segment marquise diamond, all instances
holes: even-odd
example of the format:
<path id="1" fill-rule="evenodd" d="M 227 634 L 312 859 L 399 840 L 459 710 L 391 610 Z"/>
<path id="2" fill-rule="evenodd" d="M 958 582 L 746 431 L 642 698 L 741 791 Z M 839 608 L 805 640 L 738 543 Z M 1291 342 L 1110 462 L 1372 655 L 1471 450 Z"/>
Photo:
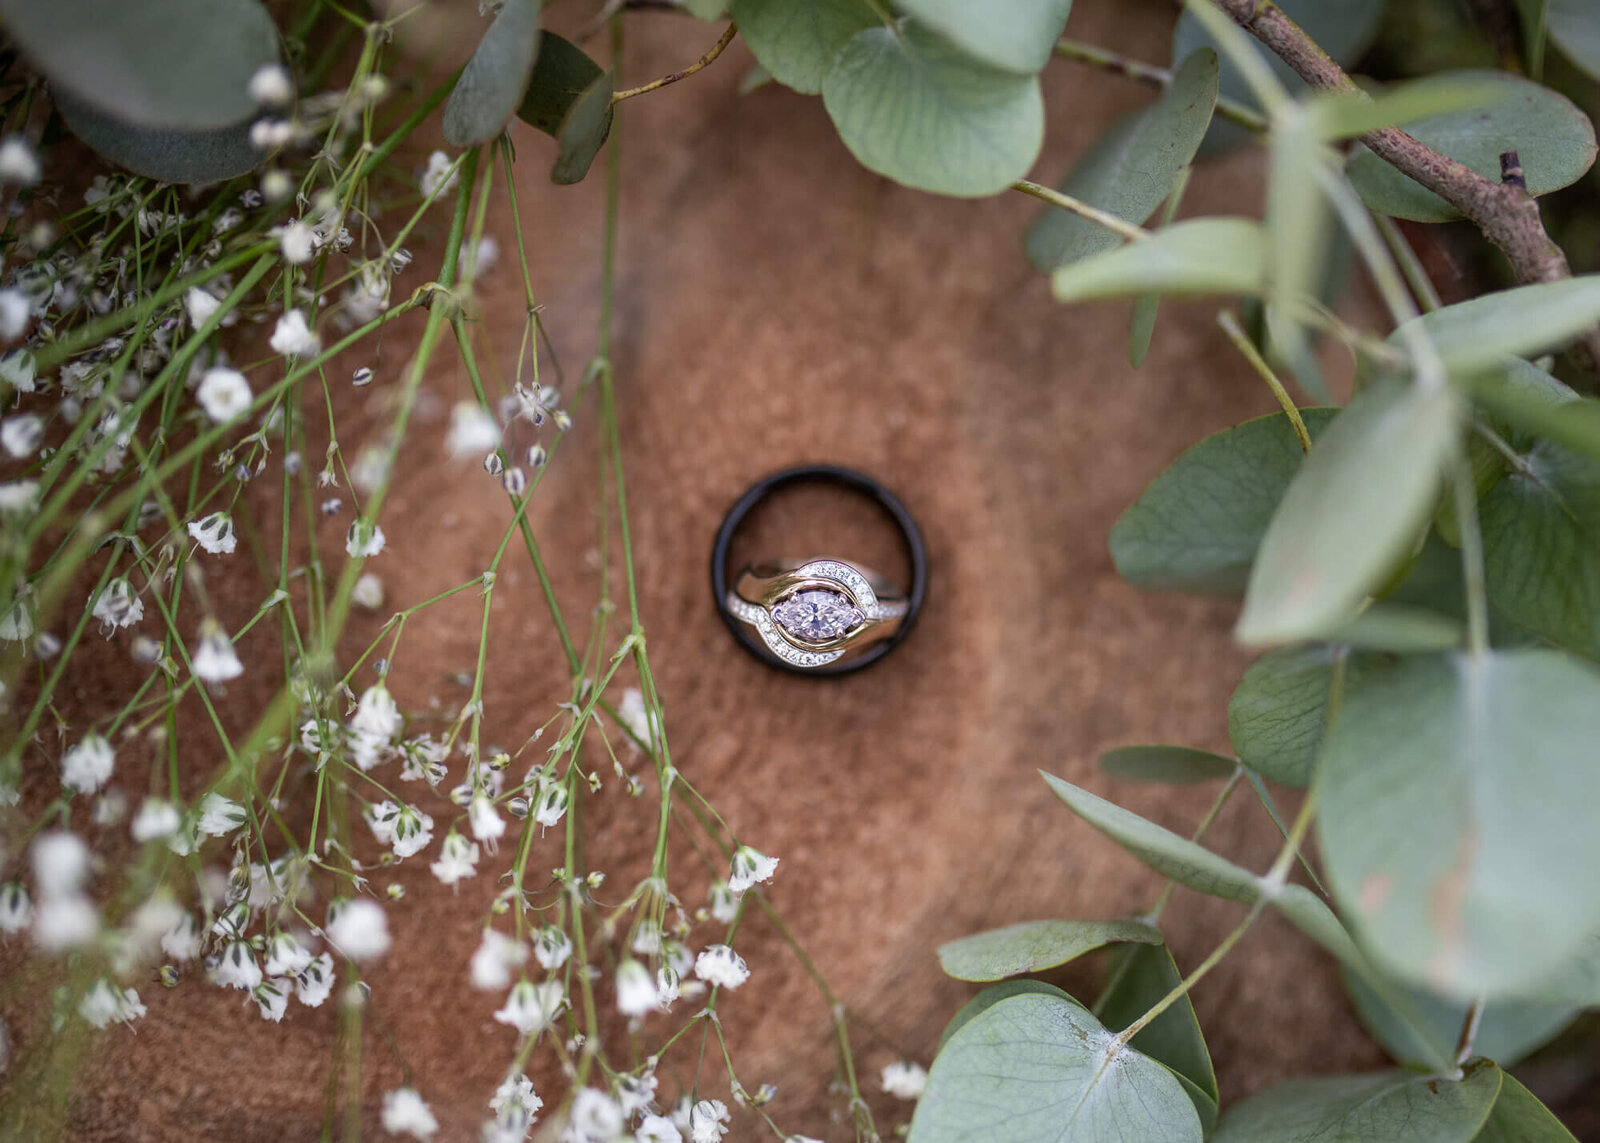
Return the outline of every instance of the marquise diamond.
<path id="1" fill-rule="evenodd" d="M 839 638 L 865 621 L 865 615 L 843 594 L 829 590 L 813 589 L 796 593 L 772 608 L 772 617 L 789 635 L 808 643 L 823 643 Z"/>

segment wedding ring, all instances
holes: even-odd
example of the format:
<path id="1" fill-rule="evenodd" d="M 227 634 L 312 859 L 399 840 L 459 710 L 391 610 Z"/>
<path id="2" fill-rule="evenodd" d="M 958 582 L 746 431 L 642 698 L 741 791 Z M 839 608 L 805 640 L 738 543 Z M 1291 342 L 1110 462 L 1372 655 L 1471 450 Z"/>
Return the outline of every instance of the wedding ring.
<path id="1" fill-rule="evenodd" d="M 785 470 L 759 481 L 733 505 L 719 530 L 713 552 L 712 587 L 720 614 L 737 641 L 764 664 L 808 675 L 837 675 L 861 669 L 882 658 L 908 635 L 923 602 L 926 582 L 926 559 L 920 531 L 902 504 L 880 484 L 861 473 L 833 466 L 811 465 Z M 803 483 L 841 484 L 878 502 L 900 531 L 911 571 L 911 582 L 902 589 L 867 567 L 843 558 L 776 559 L 743 568 L 729 587 L 727 561 L 731 541 L 745 515 L 780 488 Z"/>

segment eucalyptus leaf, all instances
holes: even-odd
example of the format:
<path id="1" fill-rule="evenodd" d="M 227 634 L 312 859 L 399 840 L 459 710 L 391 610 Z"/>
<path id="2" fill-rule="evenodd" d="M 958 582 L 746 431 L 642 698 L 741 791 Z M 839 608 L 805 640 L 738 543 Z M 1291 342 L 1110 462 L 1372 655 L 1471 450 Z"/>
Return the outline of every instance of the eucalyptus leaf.
<path id="1" fill-rule="evenodd" d="M 993 1143 L 1099 1143 L 1108 1138 L 1138 1139 L 1145 1143 L 1199 1143 L 1204 1138 L 1197 1114 L 1183 1087 L 1166 1067 L 1127 1046 L 1116 1053 L 1113 1066 L 1106 1066 L 1115 1038 L 1087 1010 L 1072 1000 L 1030 992 L 1001 1000 L 970 1019 L 950 1037 L 934 1061 L 908 1133 L 911 1143 L 967 1143 L 978 1138 Z"/>
<path id="2" fill-rule="evenodd" d="M 1193 295 L 1238 293 L 1259 295 L 1265 284 L 1265 238 L 1261 226 L 1252 220 L 1232 217 L 1207 217 L 1178 223 L 1141 240 L 1067 264 L 1052 274 L 1052 289 L 1057 301 L 1067 302 L 1126 296 L 1147 292 Z"/>
<path id="3" fill-rule="evenodd" d="M 1136 369 L 1141 367 L 1151 344 L 1161 301 L 1160 292 L 1149 292 L 1140 295 L 1136 300 L 1130 322 L 1128 356 L 1130 365 Z M 1191 167 L 1179 172 L 1178 180 L 1164 206 L 1159 226 L 1164 230 L 1172 225 L 1188 184 Z"/>
<path id="4" fill-rule="evenodd" d="M 1328 738 L 1321 763 L 1320 831 L 1330 884 L 1373 955 L 1399 976 L 1456 999 L 1522 997 L 1581 954 L 1600 927 L 1600 887 L 1592 873 L 1600 863 L 1600 835 L 1591 818 L 1600 798 L 1600 768 L 1593 765 L 1594 742 L 1600 741 L 1600 671 L 1557 651 L 1533 649 L 1412 658 L 1369 683 L 1352 687 Z"/>
<path id="5" fill-rule="evenodd" d="M 727 13 L 728 5 L 728 0 L 683 0 L 684 7 L 695 17 L 704 21 L 714 21 L 720 19 Z"/>
<path id="6" fill-rule="evenodd" d="M 236 128 L 259 111 L 248 86 L 257 70 L 279 62 L 278 32 L 261 0 L 0 0 L 0 22 L 56 91 L 76 97 L 76 107 L 112 117 L 119 124 L 185 134 L 201 130 Z"/>
<path id="7" fill-rule="evenodd" d="M 1218 64 L 1215 52 L 1202 47 L 1184 61 L 1160 100 L 1114 125 L 1082 158 L 1061 186 L 1062 192 L 1136 225 L 1143 224 L 1171 193 L 1198 147 L 1215 106 Z M 1075 214 L 1052 206 L 1029 229 L 1025 250 L 1032 265 L 1047 274 L 1067 263 L 1116 246 L 1122 240 L 1112 232 Z"/>
<path id="8" fill-rule="evenodd" d="M 55 93 L 55 105 L 67 127 L 97 153 L 135 173 L 164 182 L 179 183 L 211 182 L 236 176 L 254 169 L 265 156 L 252 142 L 249 122 L 216 129 L 180 130 L 138 127 L 111 117 L 62 90 Z"/>
<path id="9" fill-rule="evenodd" d="M 1469 71 L 1436 74 L 1390 86 L 1375 93 L 1336 92 L 1320 94 L 1307 104 L 1308 118 L 1319 137 L 1330 140 L 1347 139 L 1389 126 L 1407 127 L 1416 121 L 1472 109 L 1480 112 L 1513 93 L 1497 80 L 1502 73 Z"/>
<path id="10" fill-rule="evenodd" d="M 487 142 L 499 135 L 524 98 L 539 50 L 539 8 L 537 0 L 506 0 L 459 77 L 443 112 L 442 133 L 447 141 L 458 146 L 471 146 Z"/>
<path id="11" fill-rule="evenodd" d="M 938 950 L 941 966 L 947 975 L 961 980 L 985 982 L 1054 968 L 1107 945 L 1119 942 L 1161 943 L 1161 933 L 1147 923 L 1135 920 L 1090 921 L 1070 920 L 1042 920 L 1013 925 L 976 934 L 945 943 Z"/>
<path id="12" fill-rule="evenodd" d="M 1309 787 L 1324 735 L 1334 659 L 1345 659 L 1345 687 L 1384 664 L 1384 659 L 1368 655 L 1352 655 L 1342 646 L 1319 643 L 1280 648 L 1267 652 L 1247 669 L 1228 705 L 1229 736 L 1244 765 L 1283 785 L 1300 788 Z"/>
<path id="13" fill-rule="evenodd" d="M 1600 80 L 1600 21 L 1596 20 L 1592 0 L 1548 0 L 1546 15 L 1546 29 L 1548 37 L 1570 61 L 1593 79 Z"/>
<path id="14" fill-rule="evenodd" d="M 1527 64 L 1527 71 L 1531 78 L 1537 80 L 1541 78 L 1545 49 L 1548 0 L 1513 0 L 1518 14 L 1523 50 Z"/>
<path id="15" fill-rule="evenodd" d="M 1185 994 L 1132 1038 L 1129 1045 L 1170 1068 L 1184 1083 L 1205 1131 L 1209 1134 L 1216 1122 L 1219 1098 L 1216 1077 L 1205 1040 L 1189 996 Z M 1106 990 L 1094 1008 L 1108 1030 L 1124 1031 L 1181 984 L 1182 977 L 1166 944 L 1130 945 L 1117 951 Z"/>
<path id="16" fill-rule="evenodd" d="M 1325 430 L 1283 496 L 1262 540 L 1235 635 L 1247 644 L 1270 644 L 1323 636 L 1351 620 L 1362 603 L 1417 543 L 1431 514 L 1444 469 L 1461 437 L 1458 399 L 1450 388 L 1387 384 L 1363 390 Z"/>
<path id="17" fill-rule="evenodd" d="M 605 73 L 602 67 L 573 43 L 551 32 L 543 31 L 541 36 L 533 70 L 517 110 L 517 116 L 547 135 L 558 137 L 564 120 L 577 102 Z"/>
<path id="18" fill-rule="evenodd" d="M 953 1035 L 970 1020 L 1000 1001 L 1016 995 L 1033 994 L 1050 996 L 1076 1003 L 1070 995 L 1058 987 L 1036 979 L 1024 978 L 1005 981 L 984 989 L 958 1011 L 942 1032 L 938 1046 L 940 1052 Z"/>
<path id="19" fill-rule="evenodd" d="M 731 14 L 751 52 L 776 80 L 802 93 L 817 95 L 839 49 L 857 32 L 880 24 L 878 17 L 866 0 L 732 0 Z"/>
<path id="20" fill-rule="evenodd" d="M 979 5 L 966 0 L 901 0 L 899 7 L 937 31 L 970 55 L 996 68 L 1027 75 L 1037 74 L 1047 63 L 1067 21 L 1073 0 L 991 0 Z"/>
<path id="21" fill-rule="evenodd" d="M 1481 1132 L 1475 1138 L 1474 1143 L 1578 1143 L 1574 1137 L 1545 1106 L 1514 1077 L 1506 1073 L 1491 1113 Z"/>
<path id="22" fill-rule="evenodd" d="M 1502 424 L 1544 438 L 1554 443 L 1596 459 L 1600 459 L 1600 401 L 1580 397 L 1548 374 L 1518 359 L 1510 359 L 1517 369 L 1474 376 L 1466 384 L 1475 401 L 1490 412 Z M 1514 378 L 1524 370 L 1543 377 L 1560 389 L 1543 389 L 1527 386 Z"/>
<path id="23" fill-rule="evenodd" d="M 1464 625 L 1458 620 L 1427 609 L 1378 601 L 1366 608 L 1351 621 L 1335 629 L 1328 637 L 1330 642 L 1367 650 L 1408 653 L 1441 651 L 1461 647 L 1466 634 Z"/>
<path id="24" fill-rule="evenodd" d="M 1436 310 L 1416 320 L 1432 339 L 1451 374 L 1468 375 L 1486 366 L 1496 365 L 1506 356 L 1527 356 L 1558 348 L 1578 333 L 1600 321 L 1600 274 L 1589 274 L 1552 282 L 1540 283 L 1494 292 Z M 1404 345 L 1404 329 L 1390 336 L 1393 344 Z"/>
<path id="25" fill-rule="evenodd" d="M 824 103 L 844 143 L 864 166 L 910 187 L 950 195 L 975 197 L 999 193 L 1028 172 L 1043 143 L 1044 109 L 1038 78 L 1001 71 L 975 61 L 914 20 L 905 19 L 893 27 L 871 27 L 856 33 L 842 46 L 821 86 Z"/>
<path id="26" fill-rule="evenodd" d="M 1597 155 L 1594 128 L 1582 111 L 1562 95 L 1523 78 L 1499 72 L 1461 72 L 1450 75 L 1500 89 L 1494 99 L 1481 106 L 1438 115 L 1409 124 L 1408 133 L 1435 150 L 1498 182 L 1500 178 L 1500 154 L 1517 150 L 1529 191 L 1537 196 L 1572 184 L 1588 170 Z M 1378 212 L 1415 221 L 1438 222 L 1459 218 L 1459 213 L 1444 200 L 1405 175 L 1361 144 L 1351 151 L 1346 174 L 1370 208 Z"/>
<path id="27" fill-rule="evenodd" d="M 1133 745 L 1110 750 L 1100 757 L 1101 769 L 1111 776 L 1132 781 L 1189 784 L 1231 777 L 1238 767 L 1235 761 L 1207 751 L 1187 747 L 1167 745 Z"/>
<path id="28" fill-rule="evenodd" d="M 1263 535 L 1281 497 L 1307 457 L 1286 414 L 1278 413 L 1251 420 L 1205 438 L 1192 446 L 1155 479 L 1113 525 L 1109 537 L 1110 552 L 1120 576 L 1137 587 L 1235 594 L 1243 591 Z M 1311 407 L 1300 412 L 1313 441 L 1340 410 Z"/>
<path id="29" fill-rule="evenodd" d="M 613 120 L 612 98 L 614 87 L 614 76 L 607 71 L 594 80 L 578 97 L 564 116 L 557 131 L 558 155 L 551 176 L 553 182 L 562 185 L 576 184 L 585 177 L 596 155 L 608 136 Z"/>
<path id="30" fill-rule="evenodd" d="M 1402 1070 L 1363 1076 L 1342 1076 L 1292 1080 L 1267 1089 L 1231 1108 L 1223 1117 L 1211 1143 L 1455 1143 L 1470 1143 L 1482 1128 L 1499 1093 L 1503 1072 L 1491 1062 L 1479 1061 L 1470 1066 L 1460 1082 Z"/>

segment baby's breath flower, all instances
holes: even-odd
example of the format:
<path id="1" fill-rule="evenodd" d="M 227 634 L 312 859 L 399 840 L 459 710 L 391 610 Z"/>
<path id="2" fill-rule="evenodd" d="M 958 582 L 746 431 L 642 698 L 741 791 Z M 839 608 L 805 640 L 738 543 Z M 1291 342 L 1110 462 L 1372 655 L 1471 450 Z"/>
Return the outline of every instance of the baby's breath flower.
<path id="1" fill-rule="evenodd" d="M 258 69 L 250 78 L 248 88 L 251 98 L 259 105 L 270 107 L 282 106 L 291 102 L 294 96 L 293 84 L 286 70 L 278 64 L 268 64 Z"/>
<path id="2" fill-rule="evenodd" d="M 361 558 L 374 556 L 382 552 L 385 546 L 385 537 L 382 529 L 373 522 L 363 519 L 358 519 L 351 524 L 347 530 L 346 543 L 347 554 L 353 558 Z"/>
<path id="3" fill-rule="evenodd" d="M 74 894 L 42 898 L 38 906 L 33 931 L 34 942 L 42 951 L 53 952 L 82 947 L 93 941 L 99 930 L 99 917 L 94 905 L 86 896 Z"/>
<path id="4" fill-rule="evenodd" d="M 220 306 L 220 301 L 212 295 L 199 287 L 191 287 L 185 294 L 184 305 L 192 327 L 198 329 L 213 316 Z"/>
<path id="5" fill-rule="evenodd" d="M 565 964 L 573 950 L 572 942 L 564 930 L 555 926 L 544 926 L 537 934 L 534 944 L 535 955 L 541 966 L 548 971 L 555 971 Z"/>
<path id="6" fill-rule="evenodd" d="M 462 879 L 474 876 L 477 871 L 476 864 L 479 858 L 479 846 L 453 830 L 443 840 L 440 859 L 429 865 L 433 873 L 443 884 L 455 886 Z"/>
<path id="7" fill-rule="evenodd" d="M 312 955 L 295 933 L 280 930 L 268 941 L 264 969 L 267 975 L 277 977 L 297 975 L 309 967 L 313 960 Z"/>
<path id="8" fill-rule="evenodd" d="M 486 848 L 493 854 L 497 840 L 505 833 L 506 824 L 496 811 L 492 799 L 480 794 L 474 797 L 469 807 L 469 822 L 474 838 L 485 843 Z"/>
<path id="9" fill-rule="evenodd" d="M 252 991 L 263 981 L 263 975 L 253 950 L 248 942 L 236 939 L 227 945 L 211 973 L 214 982 L 220 986 Z"/>
<path id="10" fill-rule="evenodd" d="M 34 392 L 36 387 L 36 363 L 33 354 L 24 349 L 14 349 L 0 356 L 0 380 L 19 392 L 28 393 Z"/>
<path id="11" fill-rule="evenodd" d="M 394 1134 L 408 1133 L 418 1139 L 427 1140 L 438 1130 L 438 1123 L 427 1104 L 415 1089 L 407 1086 L 384 1093 L 382 1109 L 382 1121 L 385 1131 Z"/>
<path id="12" fill-rule="evenodd" d="M 425 197 L 431 197 L 437 193 L 446 193 L 457 184 L 459 174 L 449 156 L 442 151 L 433 151 L 429 158 L 427 167 L 420 180 L 420 189 Z"/>
<path id="13" fill-rule="evenodd" d="M 899 1099 L 913 1101 L 919 1099 L 924 1092 L 928 1076 L 926 1071 L 915 1062 L 901 1060 L 886 1065 L 881 1071 L 881 1084 L 884 1091 Z"/>
<path id="14" fill-rule="evenodd" d="M 288 144 L 294 136 L 294 127 L 289 121 L 282 119 L 263 118 L 252 124 L 249 135 L 252 143 L 258 150 L 266 152 L 280 149 Z"/>
<path id="15" fill-rule="evenodd" d="M 181 812 L 171 803 L 158 797 L 146 797 L 130 824 L 130 833 L 134 840 L 141 843 L 168 838 L 176 832 L 182 823 Z"/>
<path id="16" fill-rule="evenodd" d="M 658 1005 L 658 995 L 654 979 L 648 969 L 636 959 L 626 958 L 618 966 L 616 972 L 616 1000 L 619 1011 L 630 1018 L 640 1017 L 656 1009 Z"/>
<path id="17" fill-rule="evenodd" d="M 193 521 L 188 524 L 188 533 L 208 554 L 231 554 L 237 547 L 237 538 L 231 517 L 225 512 L 215 512 L 197 521 Z"/>
<path id="18" fill-rule="evenodd" d="M 290 981 L 282 978 L 267 979 L 251 990 L 251 999 L 255 1002 L 262 1017 L 270 1022 L 279 1023 L 285 1014 L 292 985 Z"/>
<path id="19" fill-rule="evenodd" d="M 33 600 L 26 595 L 27 586 L 25 583 L 19 590 L 18 598 L 6 609 L 0 613 L 0 640 L 16 642 L 24 642 L 33 636 L 35 626 Z"/>
<path id="20" fill-rule="evenodd" d="M 87 1023 L 99 1030 L 113 1022 L 129 1023 L 147 1013 L 135 990 L 120 988 L 103 977 L 96 980 L 82 998 L 78 1006 L 78 1012 Z"/>
<path id="21" fill-rule="evenodd" d="M 363 265 L 345 294 L 343 304 L 343 314 L 346 324 L 363 325 L 374 320 L 389 308 L 390 283 L 383 263 L 371 262 Z"/>
<path id="22" fill-rule="evenodd" d="M 0 340 L 13 341 L 21 337 L 26 330 L 30 321 L 32 312 L 32 304 L 28 296 L 19 289 L 13 287 L 0 290 Z"/>
<path id="23" fill-rule="evenodd" d="M 713 945 L 700 953 L 695 962 L 694 971 L 696 977 L 713 986 L 736 989 L 748 980 L 750 973 L 745 960 L 730 947 L 725 945 Z"/>
<path id="24" fill-rule="evenodd" d="M 610 1141 L 622 1133 L 626 1125 L 622 1109 L 608 1093 L 592 1088 L 584 1088 L 577 1092 L 574 1098 L 570 1114 L 570 1129 L 577 1139 L 588 1143 L 592 1141 Z"/>
<path id="25" fill-rule="evenodd" d="M 485 929 L 482 940 L 469 961 L 470 976 L 473 987 L 482 990 L 499 990 L 510 986 L 512 969 L 519 968 L 527 959 L 527 949 L 523 944 L 493 929 Z"/>
<path id="26" fill-rule="evenodd" d="M 90 733 L 66 751 L 62 759 L 62 785 L 84 794 L 93 793 L 108 781 L 114 769 L 115 753 L 109 742 L 102 735 Z"/>
<path id="27" fill-rule="evenodd" d="M 496 1117 L 484 1126 L 482 1137 L 485 1143 L 522 1143 L 535 1121 L 536 1113 L 543 1107 L 543 1101 L 536 1093 L 531 1082 L 526 1075 L 518 1074 L 505 1078 L 488 1104 Z"/>
<path id="28" fill-rule="evenodd" d="M 243 805 L 211 790 L 199 802 L 197 826 L 199 832 L 208 836 L 221 837 L 242 828 L 248 820 L 248 814 Z"/>
<path id="29" fill-rule="evenodd" d="M 504 469 L 504 463 L 499 453 L 489 453 L 483 458 L 482 465 L 485 472 L 492 476 L 500 476 Z"/>
<path id="30" fill-rule="evenodd" d="M 302 971 L 295 975 L 295 990 L 298 999 L 308 1007 L 319 1007 L 331 993 L 334 982 L 334 970 L 332 958 L 327 952 L 323 952 Z"/>
<path id="31" fill-rule="evenodd" d="M 358 701 L 357 708 L 350 721 L 350 730 L 355 734 L 388 743 L 401 728 L 402 719 L 398 706 L 384 683 L 380 682 L 368 688 Z"/>
<path id="32" fill-rule="evenodd" d="M 312 227 L 303 221 L 295 220 L 282 227 L 279 236 L 280 248 L 284 260 L 292 265 L 299 265 L 310 261 L 313 256 L 316 245 L 316 235 Z"/>
<path id="33" fill-rule="evenodd" d="M 24 413 L 5 418 L 0 424 L 0 444 L 8 455 L 16 459 L 25 459 L 37 452 L 44 436 L 44 422 L 38 414 Z"/>
<path id="34" fill-rule="evenodd" d="M 741 845 L 736 850 L 731 860 L 731 870 L 727 885 L 731 893 L 741 895 L 756 883 L 771 881 L 780 859 L 769 857 L 750 847 Z"/>
<path id="35" fill-rule="evenodd" d="M 202 949 L 202 936 L 199 923 L 193 915 L 185 912 L 160 939 L 160 946 L 163 952 L 172 959 L 179 962 L 185 962 L 199 956 Z"/>
<path id="36" fill-rule="evenodd" d="M 646 1114 L 633 1134 L 637 1143 L 682 1143 L 682 1134 L 670 1118 L 654 1114 Z"/>
<path id="37" fill-rule="evenodd" d="M 296 308 L 285 313 L 279 318 L 269 344 L 274 352 L 293 358 L 315 355 L 320 348 L 320 340 L 310 328 L 304 315 Z"/>
<path id="38" fill-rule="evenodd" d="M 351 960 L 360 961 L 379 958 L 389 950 L 390 942 L 386 917 L 380 905 L 364 897 L 336 902 L 330 909 L 330 918 L 326 930 L 327 939 L 338 951 Z"/>
<path id="39" fill-rule="evenodd" d="M 101 622 L 103 632 L 108 636 L 118 628 L 130 626 L 142 619 L 144 610 L 142 602 L 132 584 L 123 576 L 109 582 L 95 600 L 92 612 L 93 617 Z"/>
<path id="40" fill-rule="evenodd" d="M 41 165 L 33 147 L 20 135 L 11 135 L 0 141 L 0 182 L 23 186 L 33 186 L 38 182 L 41 172 Z"/>
<path id="41" fill-rule="evenodd" d="M 431 816 L 407 804 L 401 808 L 393 823 L 392 848 L 397 857 L 404 858 L 412 856 L 425 848 L 432 838 L 433 820 Z"/>
<path id="42" fill-rule="evenodd" d="M 261 194 L 268 202 L 277 203 L 285 201 L 293 191 L 293 181 L 285 171 L 274 169 L 266 172 L 263 176 L 261 182 Z"/>
<path id="43" fill-rule="evenodd" d="M 84 842 L 74 833 L 58 830 L 38 834 L 32 844 L 30 853 L 35 885 L 42 898 L 65 897 L 77 894 L 87 878 L 90 867 L 90 853 Z"/>
<path id="44" fill-rule="evenodd" d="M 446 441 L 446 448 L 452 457 L 458 457 L 491 451 L 498 447 L 501 435 L 499 427 L 492 415 L 476 402 L 462 401 L 453 406 L 451 413 L 451 422 Z"/>
<path id="45" fill-rule="evenodd" d="M 727 1132 L 730 1115 L 726 1106 L 721 1100 L 700 1100 L 691 1109 L 689 1118 L 692 1143 L 718 1143 Z"/>
<path id="46" fill-rule="evenodd" d="M 39 503 L 39 487 L 36 480 L 19 480 L 0 484 L 0 515 L 19 515 L 36 511 Z"/>
<path id="47" fill-rule="evenodd" d="M 197 391 L 196 396 L 207 415 L 214 423 L 223 424 L 237 419 L 248 413 L 252 402 L 252 392 L 245 376 L 239 371 L 225 367 L 215 367 L 206 372 Z"/>
<path id="48" fill-rule="evenodd" d="M 520 467 L 514 466 L 504 472 L 502 479 L 502 485 L 507 494 L 515 497 L 519 497 L 525 494 L 527 487 L 527 475 L 525 470 Z"/>
<path id="49" fill-rule="evenodd" d="M 570 796 L 564 783 L 541 780 L 542 789 L 537 793 L 534 815 L 537 822 L 546 828 L 555 826 L 565 814 L 569 804 Z"/>
<path id="50" fill-rule="evenodd" d="M 243 667 L 227 633 L 216 620 L 206 617 L 202 622 L 198 643 L 192 657 L 192 664 L 195 675 L 204 682 L 210 684 L 223 683 L 243 674 Z"/>
<path id="51" fill-rule="evenodd" d="M 33 906 L 25 887 L 19 881 L 12 881 L 0 886 L 0 933 L 14 934 L 26 928 L 33 920 Z"/>
<path id="52" fill-rule="evenodd" d="M 727 882 L 720 880 L 712 881 L 709 892 L 711 914 L 719 923 L 730 924 L 737 918 L 741 895 L 733 893 Z"/>
<path id="53" fill-rule="evenodd" d="M 557 1018 L 565 1006 L 565 994 L 563 986 L 559 981 L 546 981 L 536 986 L 524 978 L 512 986 L 504 1006 L 493 1014 L 496 1021 L 514 1027 L 525 1036 L 537 1034 Z"/>

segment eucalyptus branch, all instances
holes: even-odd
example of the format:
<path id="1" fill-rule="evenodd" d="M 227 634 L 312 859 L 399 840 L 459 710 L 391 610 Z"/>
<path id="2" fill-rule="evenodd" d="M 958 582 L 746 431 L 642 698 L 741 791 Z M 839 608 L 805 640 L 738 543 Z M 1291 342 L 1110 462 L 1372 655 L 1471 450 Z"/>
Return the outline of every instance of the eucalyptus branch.
<path id="1" fill-rule="evenodd" d="M 1141 241 L 1150 237 L 1149 232 L 1124 220 L 1117 216 L 1066 194 L 1027 180 L 1017 180 L 1011 188 L 1082 217 L 1130 241 Z"/>
<path id="2" fill-rule="evenodd" d="M 1517 281 L 1528 284 L 1571 278 L 1571 270 L 1563 250 L 1546 234 L 1537 201 L 1526 189 L 1513 151 L 1508 153 L 1507 177 L 1497 182 L 1436 151 L 1397 127 L 1384 127 L 1361 136 L 1361 141 L 1392 166 L 1439 196 L 1476 225 L 1484 236 L 1507 256 Z M 1275 4 L 1258 0 L 1214 0 L 1227 15 L 1290 66 L 1313 89 L 1342 93 L 1360 99 L 1369 98 L 1337 63 Z M 1574 348 L 1584 369 L 1592 374 L 1600 369 L 1600 329 L 1590 329 Z"/>
<path id="3" fill-rule="evenodd" d="M 737 33 L 737 25 L 730 23 L 720 39 L 698 60 L 685 69 L 660 78 L 638 87 L 614 93 L 611 100 L 612 105 L 633 97 L 645 94 L 679 81 L 702 70 L 719 57 L 731 42 Z"/>
<path id="4" fill-rule="evenodd" d="M 1151 65 L 1089 43 L 1063 37 L 1055 46 L 1055 55 L 1131 79 L 1157 89 L 1164 90 L 1170 86 L 1174 74 L 1172 70 Z M 1216 114 L 1254 132 L 1265 132 L 1269 125 L 1267 117 L 1252 108 L 1220 96 L 1216 103 Z"/>

